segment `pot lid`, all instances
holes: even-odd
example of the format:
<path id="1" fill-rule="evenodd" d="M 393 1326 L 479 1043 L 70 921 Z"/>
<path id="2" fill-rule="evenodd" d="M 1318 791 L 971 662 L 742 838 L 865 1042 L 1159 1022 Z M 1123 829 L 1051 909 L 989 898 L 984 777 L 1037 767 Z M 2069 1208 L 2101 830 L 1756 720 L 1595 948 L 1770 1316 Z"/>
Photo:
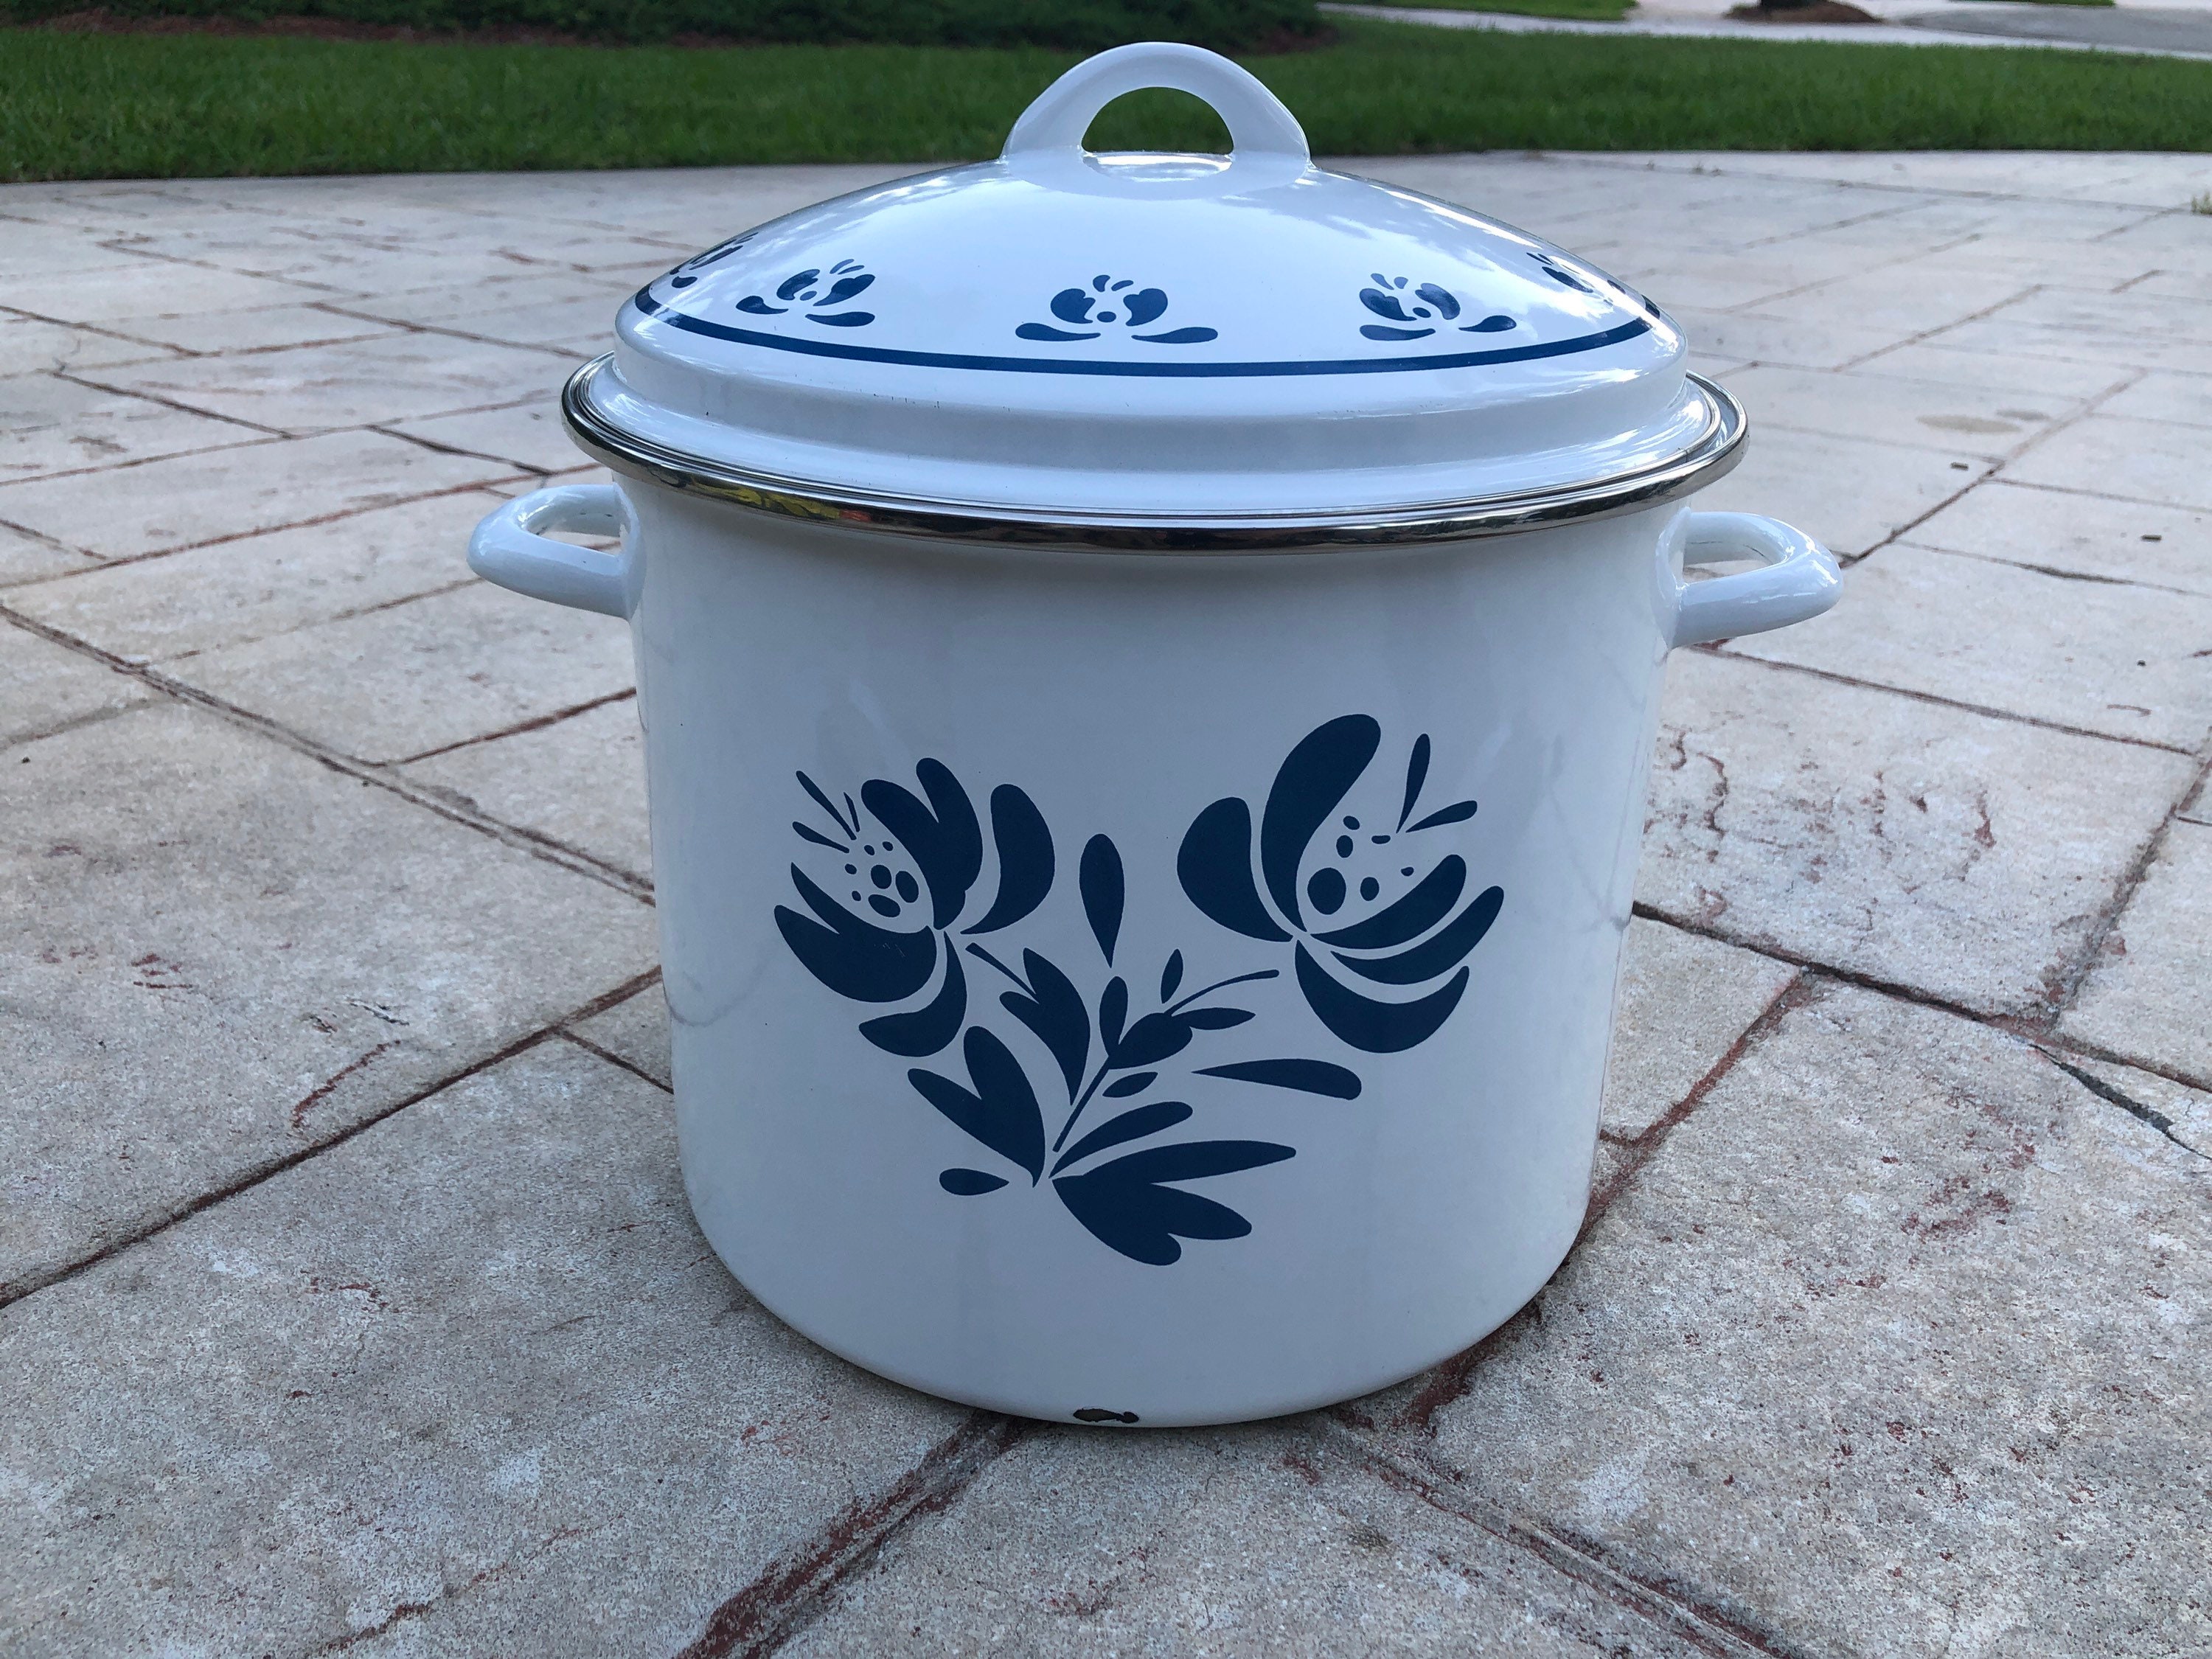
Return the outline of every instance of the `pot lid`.
<path id="1" fill-rule="evenodd" d="M 1224 58 L 1187 46 L 1141 43 L 1100 54 L 1060 77 L 1016 123 L 999 160 L 901 179 L 809 208 L 734 236 L 647 284 L 621 311 L 616 349 L 572 381 L 564 405 L 580 441 L 614 466 L 755 505 L 903 529 L 1158 546 L 1249 545 L 1463 534 L 1632 506 L 1701 485 L 1735 459 L 1741 415 L 1719 390 L 1685 373 L 1680 330 L 1635 290 L 1537 238 L 1437 198 L 1313 167 L 1297 122 L 1261 83 Z M 1230 155 L 1087 153 L 1081 138 L 1112 98 L 1149 86 L 1189 91 L 1218 110 L 1233 138 Z"/>

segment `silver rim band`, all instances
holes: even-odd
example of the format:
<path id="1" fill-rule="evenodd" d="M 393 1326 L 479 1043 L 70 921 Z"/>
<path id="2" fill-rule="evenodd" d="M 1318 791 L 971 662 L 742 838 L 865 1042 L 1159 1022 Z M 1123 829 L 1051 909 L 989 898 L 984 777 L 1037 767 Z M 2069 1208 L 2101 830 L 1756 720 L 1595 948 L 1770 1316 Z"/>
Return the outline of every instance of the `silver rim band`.
<path id="1" fill-rule="evenodd" d="M 1638 471 L 1593 483 L 1458 501 L 1334 514 L 1099 516 L 863 493 L 746 471 L 667 449 L 617 428 L 599 414 L 590 397 L 593 382 L 612 361 L 611 353 L 586 364 L 568 380 L 562 398 L 563 416 L 580 447 L 618 473 L 755 511 L 864 531 L 933 539 L 1153 554 L 1233 554 L 1417 544 L 1489 536 L 1637 511 L 1690 494 L 1722 477 L 1741 459 L 1747 428 L 1742 409 L 1724 389 L 1699 375 L 1687 376 L 1705 398 L 1710 417 L 1698 439 L 1677 455 Z"/>

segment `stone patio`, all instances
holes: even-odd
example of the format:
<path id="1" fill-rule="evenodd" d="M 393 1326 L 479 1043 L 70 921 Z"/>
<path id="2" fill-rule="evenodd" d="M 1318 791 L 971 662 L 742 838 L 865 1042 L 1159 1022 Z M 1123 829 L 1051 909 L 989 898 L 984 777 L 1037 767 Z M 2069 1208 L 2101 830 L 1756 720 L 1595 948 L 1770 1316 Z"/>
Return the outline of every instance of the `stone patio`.
<path id="1" fill-rule="evenodd" d="M 1121 1434 L 1015 1423 L 918 1396 L 842 1364 L 778 1325 L 727 1276 L 692 1225 L 676 1170 L 628 641 L 619 623 L 511 598 L 468 578 L 465 534 L 496 497 L 586 471 L 556 427 L 553 392 L 639 281 L 728 232 L 890 169 L 11 186 L 0 192 L 0 848 L 9 896 L 0 996 L 0 1649 L 10 1654 L 1340 1654 L 2151 1656 L 2212 1653 L 2212 224 L 2207 158 L 1984 155 L 1425 158 L 1360 169 L 1473 204 L 1589 254 L 1666 303 L 1753 412 L 1753 457 L 1706 500 L 1793 518 L 1850 561 L 1844 605 L 1810 626 L 1676 657 L 1670 676 L 1604 1141 L 1583 1242 L 1538 1300 L 1478 1348 L 1385 1395 L 1305 1418 L 1224 1431 Z"/>

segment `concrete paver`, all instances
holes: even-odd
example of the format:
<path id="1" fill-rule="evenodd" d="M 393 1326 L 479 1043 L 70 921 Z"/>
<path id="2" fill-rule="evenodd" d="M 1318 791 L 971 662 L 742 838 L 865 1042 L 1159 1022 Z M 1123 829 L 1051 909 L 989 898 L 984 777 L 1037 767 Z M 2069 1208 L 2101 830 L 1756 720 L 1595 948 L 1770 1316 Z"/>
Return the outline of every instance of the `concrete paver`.
<path id="1" fill-rule="evenodd" d="M 2066 1034 L 2194 1082 L 2200 1087 L 2212 1087 L 2212 824 L 2176 821 L 2093 964 L 2078 1001 L 2061 1024 Z"/>
<path id="2" fill-rule="evenodd" d="M 929 1532 L 895 1546 L 823 1618 L 782 1650 L 798 1659 L 866 1653 L 1012 1654 L 1048 1652 L 1329 1656 L 1417 1651 L 1523 1656 L 1689 1655 L 1708 1650 L 1426 1499 L 1401 1479 L 1387 1482 L 1327 1442 L 1297 1431 L 1249 1430 L 1138 1437 L 1051 1431 L 994 1465 Z"/>
<path id="3" fill-rule="evenodd" d="M 1719 655 L 1678 653 L 1669 670 L 1638 896 L 1659 913 L 1789 957 L 1819 962 L 1990 1013 L 2045 1015 L 2128 867 L 2193 779 L 2197 763 L 2187 755 L 2084 737 Z"/>
<path id="4" fill-rule="evenodd" d="M 449 795 L 500 820 L 591 855 L 645 882 L 651 870 L 642 738 L 634 699 L 622 696 L 567 718 L 487 741 L 473 742 L 401 768 L 401 775 L 428 789 Z"/>
<path id="5" fill-rule="evenodd" d="M 550 392 L 639 280 L 747 223 L 908 170 L 895 167 L 9 186 L 0 190 L 1 466 L 0 599 L 0 820 L 15 941 L 0 953 L 0 1645 L 13 1653 L 1252 1652 L 2173 1655 L 2206 1647 L 2205 1188 L 2212 1175 L 2208 661 L 2212 525 L 2198 440 L 2210 425 L 2211 157 L 1733 155 L 1364 160 L 1353 169 L 1477 205 L 1638 277 L 1753 408 L 1751 459 L 1700 503 L 1792 518 L 1852 560 L 1843 609 L 1807 628 L 1674 659 L 1585 1236 L 1539 1302 L 1466 1355 L 1336 1413 L 1241 1431 L 1103 1438 L 967 1414 L 872 1381 L 785 1333 L 731 1282 L 690 1223 L 676 1164 L 629 650 L 620 626 L 493 592 L 460 559 L 475 518 L 547 477 L 599 478 L 555 428 Z"/>
<path id="6" fill-rule="evenodd" d="M 1780 428 L 1761 433 L 1740 465 L 1698 498 L 1700 506 L 1714 510 L 1760 512 L 1798 525 L 1843 559 L 1859 556 L 1929 516 L 1990 474 L 1991 463 L 1934 447 L 1871 441 Z"/>
<path id="7" fill-rule="evenodd" d="M 18 628 L 0 629 L 0 743 L 14 744 L 146 702 L 153 695 L 140 680 Z M 11 789 L 22 787 L 10 778 Z"/>
<path id="8" fill-rule="evenodd" d="M 2196 1334 L 2212 1310 L 2212 1164 L 2091 1092 L 2018 1040 L 1940 1012 L 1838 988 L 1793 1012 L 1674 1133 L 1436 1423 L 1435 1450 L 1474 1490 L 1583 1540 L 1632 1580 L 1663 1583 L 1789 1653 L 2182 1655 L 2212 1641 L 2212 1607 L 2201 1593 L 2212 1497 L 2197 1477 L 2211 1363 Z"/>
<path id="9" fill-rule="evenodd" d="M 489 584 L 472 582 L 240 645 L 210 650 L 173 666 L 177 678 L 239 707 L 269 716 L 343 754 L 374 763 L 402 762 L 600 701 L 632 688 L 633 659 L 629 629 L 617 619 L 547 605 L 524 606 Z"/>
<path id="10" fill-rule="evenodd" d="M 2121 501 L 2057 489 L 2015 486 L 1999 478 L 1964 495 L 1905 533 L 1905 542 L 2104 582 L 2212 596 L 2212 514 L 2166 504 Z"/>
<path id="11" fill-rule="evenodd" d="M 81 475 L 0 484 L 0 521 L 100 558 L 119 558 L 175 550 L 342 515 L 453 490 L 517 473 L 511 465 L 435 452 L 380 432 L 336 432 L 295 443 L 256 442 L 98 472 L 95 486 Z"/>
<path id="12" fill-rule="evenodd" d="M 1996 561 L 1896 544 L 1874 552 L 1845 574 L 1846 605 L 1802 627 L 1732 641 L 1729 652 L 1960 702 L 2072 727 L 2193 752 L 2212 731 L 2212 598 L 2123 586 L 2093 608 L 2078 604 L 2079 579 Z"/>
<path id="13" fill-rule="evenodd" d="M 18 611 L 116 655 L 159 662 L 247 642 L 453 586 L 469 579 L 453 556 L 477 520 L 501 499 L 492 493 L 465 490 L 215 544 L 108 569 L 89 569 L 70 581 L 36 583 L 15 590 L 7 602 Z"/>
<path id="14" fill-rule="evenodd" d="M 0 850 L 9 891 L 25 896 L 5 916 L 10 1109 L 0 1121 L 0 1285 L 21 1288 L 390 1107 L 649 971 L 654 961 L 651 911 L 623 890 L 552 866 L 218 717 L 166 701 L 0 752 Z"/>
<path id="15" fill-rule="evenodd" d="M 1734 1045 L 1797 976 L 1790 968 L 1772 959 L 1645 918 L 1636 918 L 1627 932 L 1601 1126 L 1607 1135 L 1632 1139 L 1649 1131 L 1726 1059 Z"/>
<path id="16" fill-rule="evenodd" d="M 966 1413 L 866 1376 L 790 1334 L 736 1287 L 697 1233 L 677 1178 L 668 1097 L 649 1084 L 556 1039 L 441 1092 L 85 1275 L 66 1297 L 36 1297 L 0 1314 L 0 1373 L 9 1397 L 52 1402 L 0 1424 L 0 1465 L 9 1472 L 0 1645 L 12 1652 L 249 1652 L 668 1654 L 733 1589 L 839 1515 L 890 1488 Z"/>

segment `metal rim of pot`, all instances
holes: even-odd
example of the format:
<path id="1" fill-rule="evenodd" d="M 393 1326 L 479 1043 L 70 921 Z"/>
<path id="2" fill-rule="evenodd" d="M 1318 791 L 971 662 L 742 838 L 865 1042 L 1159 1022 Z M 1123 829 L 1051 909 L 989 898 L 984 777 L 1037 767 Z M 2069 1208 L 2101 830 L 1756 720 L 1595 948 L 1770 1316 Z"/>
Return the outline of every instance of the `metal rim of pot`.
<path id="1" fill-rule="evenodd" d="M 929 540 L 1055 547 L 1106 552 L 1200 554 L 1320 552 L 1350 547 L 1407 546 L 1486 537 L 1633 512 L 1685 496 L 1711 484 L 1741 460 L 1747 425 L 1741 407 L 1727 390 L 1700 374 L 1685 376 L 1705 400 L 1708 420 L 1693 442 L 1659 462 L 1610 477 L 1537 490 L 1334 514 L 1085 514 L 848 490 L 801 479 L 750 471 L 663 447 L 618 428 L 597 411 L 592 396 L 594 381 L 613 360 L 611 353 L 583 365 L 564 386 L 561 408 L 570 432 L 584 452 L 618 473 L 773 516 Z"/>

